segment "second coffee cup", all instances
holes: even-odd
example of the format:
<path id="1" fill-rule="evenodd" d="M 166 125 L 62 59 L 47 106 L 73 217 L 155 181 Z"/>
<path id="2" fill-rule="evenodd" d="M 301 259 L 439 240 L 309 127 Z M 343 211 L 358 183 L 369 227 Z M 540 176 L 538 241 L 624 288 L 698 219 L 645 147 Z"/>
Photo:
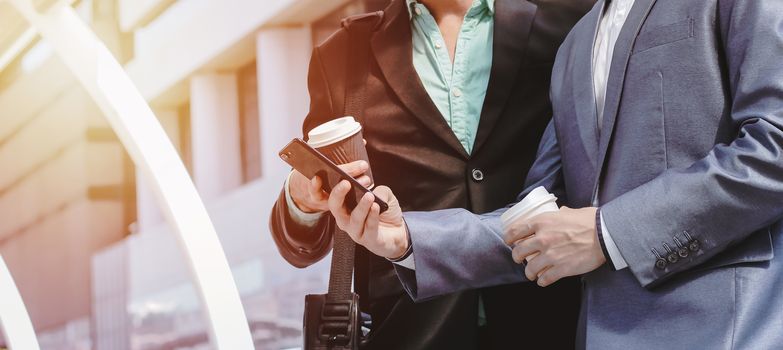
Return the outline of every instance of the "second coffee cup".
<path id="1" fill-rule="evenodd" d="M 348 163 L 359 160 L 369 161 L 362 133 L 362 126 L 352 116 L 347 116 L 341 118 L 335 119 L 320 125 L 312 129 L 308 134 L 308 139 L 307 143 L 338 165 Z M 370 178 L 371 182 L 368 188 L 372 189 L 374 186 L 374 181 L 371 170 L 369 168 L 365 174 Z"/>
<path id="2" fill-rule="evenodd" d="M 526 221 L 538 215 L 549 212 L 555 212 L 559 210 L 556 202 L 558 198 L 550 193 L 543 187 L 540 186 L 531 191 L 523 200 L 516 204 L 501 215 L 501 220 L 504 231 L 513 223 L 519 221 Z M 535 253 L 527 257 L 525 261 L 529 261 L 539 253 Z"/>
<path id="3" fill-rule="evenodd" d="M 538 187 L 533 190 L 523 199 L 501 215 L 501 219 L 504 229 L 514 222 L 521 220 L 523 221 L 528 220 L 540 214 L 548 212 L 554 212 L 559 210 L 556 202 L 558 198 L 550 193 L 543 187 Z"/>

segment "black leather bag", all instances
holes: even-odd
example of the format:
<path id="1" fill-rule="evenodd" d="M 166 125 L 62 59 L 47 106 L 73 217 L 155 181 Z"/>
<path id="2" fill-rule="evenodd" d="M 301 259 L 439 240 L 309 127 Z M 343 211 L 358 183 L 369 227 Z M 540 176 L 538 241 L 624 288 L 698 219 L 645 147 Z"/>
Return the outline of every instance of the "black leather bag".
<path id="1" fill-rule="evenodd" d="M 326 294 L 318 295 L 307 295 L 305 299 L 304 331 L 304 348 L 309 350 L 342 349 L 359 349 L 362 336 L 358 294 L 352 293 L 351 300 L 335 301 L 329 301 Z"/>
<path id="2" fill-rule="evenodd" d="M 304 350 L 358 350 L 364 341 L 359 300 L 359 295 L 351 291 L 352 280 L 356 248 L 355 244 L 346 233 L 339 230 L 335 232 L 329 282 L 328 294 L 310 295 L 305 296 L 304 333 Z M 354 116 L 361 124 L 365 102 L 365 88 L 369 67 L 370 37 L 383 18 L 383 12 L 379 12 L 347 18 L 342 24 L 348 33 L 349 39 L 346 75 L 345 116 Z"/>

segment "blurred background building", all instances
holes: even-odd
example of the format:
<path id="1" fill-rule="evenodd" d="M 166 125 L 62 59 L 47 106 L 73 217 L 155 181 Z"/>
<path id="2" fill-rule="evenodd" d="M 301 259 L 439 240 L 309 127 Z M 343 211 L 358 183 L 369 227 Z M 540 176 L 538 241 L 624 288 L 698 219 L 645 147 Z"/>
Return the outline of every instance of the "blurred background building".
<path id="1" fill-rule="evenodd" d="M 203 314 L 184 259 L 146 184 L 94 103 L 48 46 L 7 3 L 0 1 L 0 251 L 17 283 L 31 317 L 43 349 L 210 349 Z M 257 349 L 287 349 L 301 346 L 301 322 L 304 294 L 325 292 L 328 275 L 328 260 L 305 270 L 294 269 L 281 259 L 267 229 L 268 213 L 288 170 L 275 154 L 290 138 L 301 135 L 300 124 L 308 109 L 306 78 L 311 49 L 337 29 L 345 16 L 384 8 L 388 0 L 67 0 L 115 54 L 154 110 L 188 168 L 214 222 L 237 282 Z M 52 5 L 56 0 L 36 0 L 42 10 Z"/>

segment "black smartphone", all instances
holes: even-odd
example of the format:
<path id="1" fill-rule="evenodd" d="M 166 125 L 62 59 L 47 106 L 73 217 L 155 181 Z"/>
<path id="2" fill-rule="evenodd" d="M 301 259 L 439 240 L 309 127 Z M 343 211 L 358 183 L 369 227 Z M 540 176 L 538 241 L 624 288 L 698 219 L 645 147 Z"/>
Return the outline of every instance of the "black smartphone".
<path id="1" fill-rule="evenodd" d="M 353 196 L 347 196 L 345 203 L 348 210 L 353 210 L 357 203 L 365 194 L 371 191 L 362 185 L 352 177 L 340 169 L 336 164 L 299 138 L 294 139 L 279 152 L 280 158 L 308 178 L 312 179 L 315 176 L 319 176 L 323 184 L 323 188 L 327 193 L 342 180 L 346 180 L 351 183 Z M 375 201 L 380 207 L 381 214 L 388 209 L 388 205 L 376 196 Z"/>

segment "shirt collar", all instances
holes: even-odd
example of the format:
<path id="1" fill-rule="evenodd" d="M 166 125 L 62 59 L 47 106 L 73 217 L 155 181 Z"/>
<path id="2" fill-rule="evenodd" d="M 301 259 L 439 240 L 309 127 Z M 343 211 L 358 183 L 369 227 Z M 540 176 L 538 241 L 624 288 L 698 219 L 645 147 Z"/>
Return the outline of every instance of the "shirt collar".
<path id="1" fill-rule="evenodd" d="M 490 14 L 494 14 L 495 8 L 495 0 L 474 0 L 472 7 L 477 7 L 486 6 Z M 414 5 L 419 2 L 416 0 L 406 0 L 406 7 L 410 18 L 412 19 L 415 14 L 414 11 Z"/>

